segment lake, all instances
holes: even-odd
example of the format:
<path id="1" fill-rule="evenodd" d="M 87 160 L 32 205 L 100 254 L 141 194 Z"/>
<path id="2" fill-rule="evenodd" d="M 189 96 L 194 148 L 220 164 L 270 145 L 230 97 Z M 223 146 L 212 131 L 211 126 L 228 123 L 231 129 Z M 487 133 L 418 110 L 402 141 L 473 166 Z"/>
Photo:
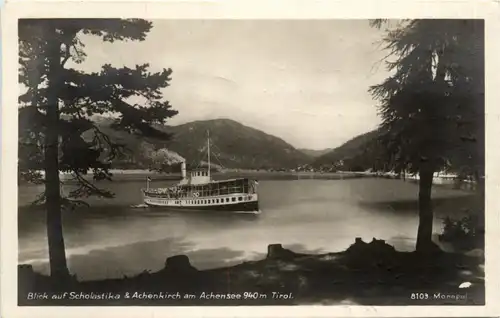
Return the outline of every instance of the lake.
<path id="1" fill-rule="evenodd" d="M 414 249 L 418 222 L 417 201 L 418 185 L 409 181 L 365 178 L 340 180 L 265 180 L 258 183 L 262 212 L 259 216 L 238 214 L 176 212 L 163 208 L 133 209 L 131 205 L 142 203 L 140 189 L 145 186 L 144 182 L 132 181 L 103 182 L 102 186 L 116 192 L 116 199 L 90 199 L 91 207 L 63 213 L 64 234 L 70 270 L 83 280 L 129 276 L 147 270 L 155 271 L 163 268 L 166 257 L 181 254 L 188 255 L 193 265 L 199 269 L 206 269 L 239 263 L 245 260 L 265 258 L 268 244 L 279 243 L 296 252 L 317 253 L 342 251 L 353 243 L 357 236 L 369 241 L 373 238 L 384 239 L 399 250 L 409 251 Z M 37 271 L 48 273 L 47 261 L 48 257 L 44 213 L 40 211 L 22 210 L 19 214 L 19 263 L 32 263 Z M 442 218 L 448 215 L 462 216 L 464 210 L 477 204 L 477 198 L 469 192 L 434 186 L 433 194 L 435 210 L 434 233 L 441 233 Z M 27 205 L 42 189 L 37 186 L 20 186 L 19 191 L 19 205 Z M 152 186 L 165 186 L 169 182 L 153 181 Z"/>

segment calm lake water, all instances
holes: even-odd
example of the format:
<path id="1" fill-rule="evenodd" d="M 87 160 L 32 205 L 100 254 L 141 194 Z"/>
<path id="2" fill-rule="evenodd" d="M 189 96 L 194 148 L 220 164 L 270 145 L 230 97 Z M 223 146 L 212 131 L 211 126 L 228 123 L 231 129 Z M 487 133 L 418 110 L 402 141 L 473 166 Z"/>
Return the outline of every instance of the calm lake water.
<path id="1" fill-rule="evenodd" d="M 64 213 L 64 230 L 70 270 L 82 280 L 128 276 L 147 270 L 155 271 L 162 268 L 167 257 L 180 254 L 187 254 L 196 268 L 205 269 L 238 263 L 244 260 L 264 258 L 269 244 L 279 243 L 296 252 L 320 253 L 345 250 L 358 236 L 369 242 L 373 237 L 386 240 L 400 250 L 408 251 L 414 249 L 418 221 L 416 197 L 419 189 L 416 183 L 385 179 L 351 179 L 347 180 L 325 180 L 261 181 L 259 190 L 262 214 L 257 216 L 238 214 L 233 215 L 214 213 L 176 212 L 161 208 L 149 209 L 134 209 L 129 206 L 142 203 L 140 189 L 145 183 L 133 181 L 111 182 L 102 185 L 116 193 L 116 198 L 112 200 L 91 199 L 92 208 Z M 19 263 L 32 263 L 39 272 L 48 272 L 47 261 L 48 257 L 44 213 L 33 211 L 19 211 Z M 441 231 L 441 218 L 447 215 L 461 216 L 463 210 L 474 205 L 474 196 L 464 191 L 434 187 L 434 198 L 436 215 L 434 229 L 437 234 Z M 22 186 L 19 190 L 19 201 L 21 205 L 29 203 L 41 189 L 35 186 Z M 164 186 L 166 182 L 153 182 L 152 186 Z"/>

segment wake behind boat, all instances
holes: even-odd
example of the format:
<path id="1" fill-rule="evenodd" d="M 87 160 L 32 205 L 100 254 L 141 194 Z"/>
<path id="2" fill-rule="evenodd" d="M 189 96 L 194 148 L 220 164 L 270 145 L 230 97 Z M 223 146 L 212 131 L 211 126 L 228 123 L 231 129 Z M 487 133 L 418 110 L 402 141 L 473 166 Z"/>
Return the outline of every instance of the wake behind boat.
<path id="1" fill-rule="evenodd" d="M 193 210 L 223 211 L 245 213 L 259 213 L 259 206 L 257 189 L 258 185 L 258 181 L 245 178 L 239 178 L 213 181 L 211 177 L 210 164 L 210 138 L 208 138 L 207 146 L 208 165 L 208 169 L 198 169 L 191 171 L 187 175 L 185 162 L 181 163 L 182 180 L 177 185 L 164 188 L 149 188 L 149 179 L 148 180 L 146 189 L 142 189 L 144 197 L 144 203 L 150 206 L 171 207 L 176 209 Z"/>

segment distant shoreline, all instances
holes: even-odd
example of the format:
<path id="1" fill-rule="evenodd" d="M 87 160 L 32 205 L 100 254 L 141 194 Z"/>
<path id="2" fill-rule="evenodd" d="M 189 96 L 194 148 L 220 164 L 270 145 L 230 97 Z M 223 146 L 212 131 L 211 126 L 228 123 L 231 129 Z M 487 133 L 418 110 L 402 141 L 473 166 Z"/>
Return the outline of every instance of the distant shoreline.
<path id="1" fill-rule="evenodd" d="M 229 169 L 222 172 L 215 172 L 211 175 L 214 179 L 235 178 L 248 178 L 260 180 L 341 180 L 367 178 L 373 178 L 392 179 L 418 183 L 419 175 L 413 175 L 399 176 L 395 173 L 342 171 L 332 172 L 304 172 L 282 171 L 270 171 L 242 169 Z M 143 169 L 111 169 L 112 176 L 113 181 L 129 182 L 142 181 L 149 177 L 154 181 L 177 181 L 181 180 L 181 173 L 164 173 Z M 457 187 L 457 176 L 453 174 L 441 174 L 435 173 L 433 185 L 451 187 L 464 190 L 470 190 L 475 188 L 476 181 L 465 180 Z M 61 181 L 71 183 L 71 174 L 67 173 L 60 173 Z M 91 179 L 93 174 L 88 172 L 87 178 Z"/>

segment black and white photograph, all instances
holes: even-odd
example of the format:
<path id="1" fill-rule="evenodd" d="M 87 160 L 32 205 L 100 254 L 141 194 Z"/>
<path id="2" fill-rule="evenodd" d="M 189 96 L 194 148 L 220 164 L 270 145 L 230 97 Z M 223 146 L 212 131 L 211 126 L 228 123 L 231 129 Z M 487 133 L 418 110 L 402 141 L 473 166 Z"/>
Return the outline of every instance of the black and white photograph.
<path id="1" fill-rule="evenodd" d="M 17 20 L 17 74 L 7 74 L 17 80 L 17 132 L 11 132 L 17 146 L 17 177 L 10 171 L 17 184 L 17 210 L 2 211 L 16 216 L 17 280 L 17 306 L 319 306 L 485 306 L 486 179 L 485 128 L 485 20 L 481 18 L 361 19 L 257 19 L 89 18 L 79 18 L 24 17 Z"/>

